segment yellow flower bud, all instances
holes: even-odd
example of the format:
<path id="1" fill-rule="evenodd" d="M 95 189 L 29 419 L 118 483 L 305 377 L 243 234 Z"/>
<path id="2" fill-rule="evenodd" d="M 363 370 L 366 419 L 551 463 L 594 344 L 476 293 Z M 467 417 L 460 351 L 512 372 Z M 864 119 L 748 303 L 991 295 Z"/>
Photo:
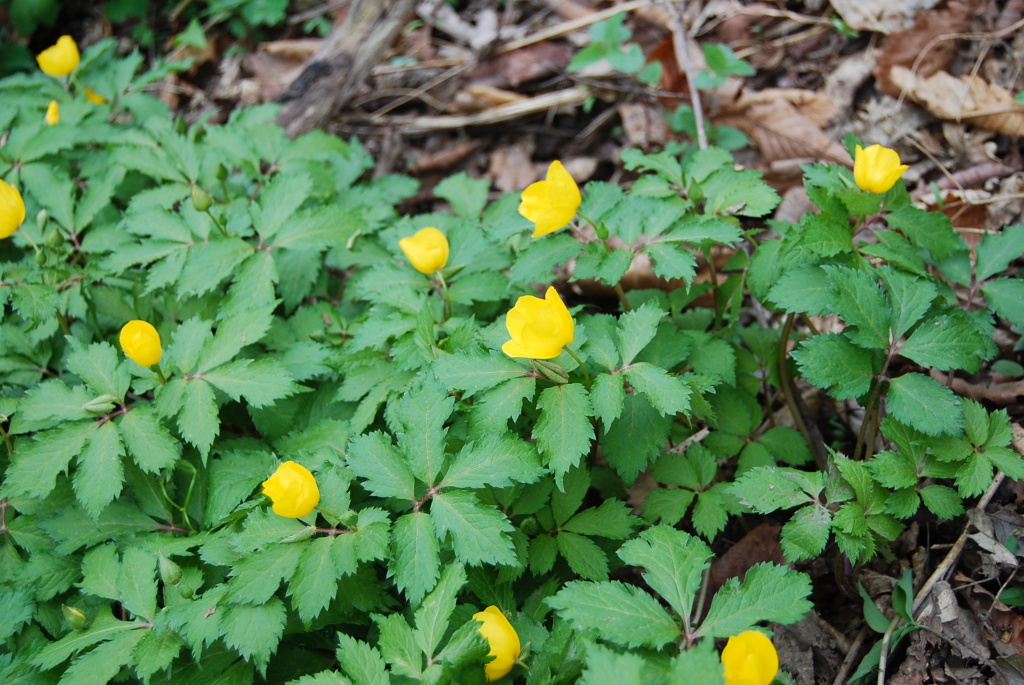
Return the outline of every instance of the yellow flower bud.
<path id="1" fill-rule="evenodd" d="M 149 367 L 158 363 L 162 356 L 162 350 L 160 336 L 152 324 L 141 320 L 132 320 L 123 326 L 120 332 L 120 344 L 127 357 L 144 367 Z"/>
<path id="2" fill-rule="evenodd" d="M 430 275 L 443 268 L 447 263 L 449 255 L 449 244 L 445 235 L 435 227 L 425 227 L 412 236 L 399 241 L 400 247 L 415 269 L 424 274 Z"/>
<path id="3" fill-rule="evenodd" d="M 879 194 L 884 193 L 891 189 L 910 166 L 901 164 L 899 155 L 895 150 L 874 144 L 865 149 L 858 144 L 855 149 L 855 157 L 853 174 L 857 186 L 864 191 Z"/>
<path id="4" fill-rule="evenodd" d="M 537 359 L 549 359 L 559 356 L 563 347 L 573 342 L 574 336 L 574 323 L 571 315 L 554 288 L 549 286 L 544 299 L 531 296 L 524 296 L 519 298 L 515 306 L 506 316 L 506 327 L 511 339 L 502 346 L 502 350 L 510 357 L 523 357 Z"/>
<path id="5" fill-rule="evenodd" d="M 42 71 L 50 76 L 61 77 L 69 75 L 79 66 L 80 56 L 77 44 L 71 36 L 63 35 L 57 40 L 56 44 L 44 50 L 37 55 L 37 62 Z"/>
<path id="6" fill-rule="evenodd" d="M 534 237 L 550 234 L 564 227 L 574 218 L 581 203 L 581 194 L 575 181 L 562 164 L 556 160 L 551 163 L 547 171 L 546 180 L 533 183 L 522 192 L 520 204 L 518 210 L 521 215 L 535 224 Z"/>
<path id="7" fill-rule="evenodd" d="M 88 626 L 89 620 L 86 614 L 80 610 L 74 607 L 66 605 L 61 605 L 61 609 L 65 619 L 70 627 L 74 630 L 82 630 Z"/>
<path id="8" fill-rule="evenodd" d="M 727 685 L 768 685 L 774 680 L 779 668 L 779 662 L 777 652 L 769 638 L 759 631 L 746 631 L 735 636 L 730 637 L 721 655 Z"/>
<path id="9" fill-rule="evenodd" d="M 87 87 L 85 90 L 85 97 L 88 102 L 94 104 L 104 104 L 108 102 L 107 98 L 91 89 Z"/>
<path id="10" fill-rule="evenodd" d="M 60 122 L 60 118 L 59 107 L 57 101 L 53 100 L 49 104 L 46 111 L 45 120 L 48 125 L 52 126 Z"/>
<path id="11" fill-rule="evenodd" d="M 8 238 L 18 229 L 25 219 L 26 211 L 23 199 L 17 188 L 0 179 L 0 239 Z"/>
<path id="12" fill-rule="evenodd" d="M 480 612 L 474 614 L 473 618 L 482 624 L 477 631 L 488 641 L 490 648 L 488 655 L 495 657 L 485 665 L 485 678 L 490 682 L 497 680 L 505 676 L 511 670 L 519 656 L 521 649 L 520 640 L 515 630 L 498 607 L 492 605 Z"/>
<path id="13" fill-rule="evenodd" d="M 306 468 L 292 461 L 287 461 L 280 465 L 273 475 L 262 483 L 263 493 L 272 500 L 274 514 L 290 518 L 301 518 L 312 512 L 319 502 L 320 494 L 315 478 Z"/>

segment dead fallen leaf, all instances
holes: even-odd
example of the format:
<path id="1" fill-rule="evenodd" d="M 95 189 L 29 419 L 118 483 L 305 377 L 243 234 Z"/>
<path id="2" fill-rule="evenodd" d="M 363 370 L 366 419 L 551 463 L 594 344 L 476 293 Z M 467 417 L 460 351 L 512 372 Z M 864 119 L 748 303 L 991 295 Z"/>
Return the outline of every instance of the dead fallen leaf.
<path id="1" fill-rule="evenodd" d="M 623 102 L 618 105 L 618 111 L 629 146 L 647 150 L 653 145 L 662 145 L 670 138 L 670 133 L 660 108 L 656 108 L 649 104 L 638 102 Z"/>
<path id="2" fill-rule="evenodd" d="M 913 16 L 919 11 L 933 8 L 940 0 L 903 0 L 897 3 L 890 0 L 831 0 L 832 7 L 847 25 L 856 30 L 865 30 L 888 34 L 907 28 L 912 22 Z"/>
<path id="3" fill-rule="evenodd" d="M 322 39 L 292 39 L 267 42 L 259 45 L 256 51 L 245 58 L 244 65 L 255 77 L 263 101 L 273 101 L 298 77 L 307 61 L 313 56 L 322 43 Z"/>
<path id="4" fill-rule="evenodd" d="M 708 592 L 710 596 L 730 578 L 735 577 L 742 578 L 748 569 L 758 563 L 768 561 L 778 564 L 786 564 L 779 540 L 781 526 L 770 523 L 762 523 L 751 530 L 732 547 L 714 561 L 711 567 Z"/>
<path id="5" fill-rule="evenodd" d="M 571 45 L 549 41 L 542 41 L 494 57 L 467 74 L 468 80 L 498 87 L 514 87 L 523 83 L 561 72 L 570 61 L 575 51 Z"/>
<path id="6" fill-rule="evenodd" d="M 938 118 L 970 124 L 984 129 L 1011 136 L 1024 136 L 1024 106 L 1016 103 L 1010 91 L 998 85 L 990 84 L 979 78 L 966 76 L 958 78 L 946 72 L 939 72 L 927 78 L 920 77 L 906 68 L 895 66 L 890 73 L 893 83 L 912 99 Z"/>
<path id="7" fill-rule="evenodd" d="M 511 192 L 520 191 L 527 186 L 537 180 L 536 171 L 531 159 L 532 146 L 524 142 L 518 142 L 496 148 L 490 156 L 489 167 L 485 177 L 492 180 L 496 188 L 502 192 Z"/>
<path id="8" fill-rule="evenodd" d="M 890 80 L 890 71 L 895 65 L 910 69 L 924 78 L 945 69 L 957 50 L 958 41 L 950 39 L 940 40 L 941 36 L 961 32 L 969 26 L 972 9 L 970 5 L 953 0 L 946 9 L 919 12 L 914 19 L 914 25 L 910 28 L 893 33 L 886 41 L 876 55 L 876 65 L 873 73 L 881 90 L 892 97 L 899 97 L 900 89 Z"/>

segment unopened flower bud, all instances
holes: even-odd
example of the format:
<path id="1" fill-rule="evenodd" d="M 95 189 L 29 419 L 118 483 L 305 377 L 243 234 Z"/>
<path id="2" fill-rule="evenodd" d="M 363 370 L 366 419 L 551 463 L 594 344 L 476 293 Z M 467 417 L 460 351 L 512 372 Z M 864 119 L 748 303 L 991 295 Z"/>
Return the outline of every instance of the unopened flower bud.
<path id="1" fill-rule="evenodd" d="M 82 409 L 91 413 L 99 415 L 109 414 L 113 409 L 118 398 L 113 395 L 107 394 L 103 394 L 89 401 L 82 405 Z"/>
<path id="2" fill-rule="evenodd" d="M 67 605 L 61 605 L 63 615 L 69 626 L 75 630 L 81 630 L 87 627 L 89 623 L 88 618 L 85 613 L 78 609 Z"/>
<path id="3" fill-rule="evenodd" d="M 42 209 L 37 213 L 36 220 L 37 226 L 41 234 L 44 231 L 48 222 L 48 213 L 46 209 Z"/>
<path id="4" fill-rule="evenodd" d="M 62 234 L 56 229 L 54 229 L 47 235 L 46 240 L 46 244 L 50 247 L 54 248 L 58 247 L 62 245 L 64 241 Z"/>
<path id="5" fill-rule="evenodd" d="M 166 585 L 176 586 L 180 583 L 182 576 L 182 571 L 180 566 L 170 559 L 166 558 L 162 553 L 158 553 L 158 566 L 161 579 Z"/>
<path id="6" fill-rule="evenodd" d="M 192 598 L 194 594 L 193 590 L 189 587 L 183 584 L 178 584 L 176 588 L 180 597 L 187 600 Z"/>
<path id="7" fill-rule="evenodd" d="M 36 264 L 41 266 L 45 264 L 47 258 L 46 254 L 40 251 L 36 251 L 34 258 Z"/>
<path id="8" fill-rule="evenodd" d="M 539 526 L 535 517 L 530 516 L 525 518 L 520 524 L 519 528 L 522 533 L 530 537 L 534 536 L 539 531 Z"/>
<path id="9" fill-rule="evenodd" d="M 536 368 L 546 377 L 550 380 L 558 384 L 563 384 L 568 383 L 568 375 L 560 365 L 540 359 L 535 359 Z"/>
<path id="10" fill-rule="evenodd" d="M 212 205 L 212 200 L 209 194 L 199 186 L 193 186 L 191 195 L 193 206 L 198 212 L 206 212 Z"/>

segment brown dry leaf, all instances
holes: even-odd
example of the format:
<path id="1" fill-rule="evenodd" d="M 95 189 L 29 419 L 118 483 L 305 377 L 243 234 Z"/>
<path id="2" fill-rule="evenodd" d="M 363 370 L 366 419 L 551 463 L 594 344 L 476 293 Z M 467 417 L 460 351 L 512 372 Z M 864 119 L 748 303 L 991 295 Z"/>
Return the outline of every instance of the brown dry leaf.
<path id="1" fill-rule="evenodd" d="M 782 565 L 786 564 L 779 540 L 781 526 L 769 523 L 762 523 L 751 530 L 733 546 L 712 563 L 709 580 L 709 596 L 724 584 L 728 578 L 744 576 L 747 570 L 757 563 L 769 561 Z"/>
<path id="2" fill-rule="evenodd" d="M 900 90 L 890 79 L 890 72 L 893 66 L 909 67 L 924 78 L 945 69 L 957 50 L 958 40 L 937 40 L 940 36 L 962 32 L 969 26 L 972 6 L 953 0 L 946 9 L 918 13 L 915 17 L 913 27 L 892 34 L 877 53 L 874 73 L 880 90 L 892 97 L 899 97 Z"/>
<path id="3" fill-rule="evenodd" d="M 939 3 L 939 0 L 901 0 L 897 2 L 890 0 L 829 0 L 832 7 L 845 23 L 855 30 L 866 30 L 890 34 L 905 28 L 911 24 L 912 18 L 918 11 L 930 9 Z"/>
<path id="4" fill-rule="evenodd" d="M 313 56 L 322 43 L 323 39 L 293 39 L 267 42 L 259 45 L 256 52 L 245 58 L 244 63 L 247 69 L 254 74 L 263 101 L 273 101 L 298 77 L 307 61 Z"/>
<path id="5" fill-rule="evenodd" d="M 895 66 L 890 73 L 893 83 L 912 99 L 938 118 L 969 124 L 1009 136 L 1024 136 L 1024 106 L 1016 103 L 1010 91 L 998 85 L 990 84 L 979 78 L 966 76 L 958 78 L 946 72 L 940 72 L 926 78 L 916 75 L 906 68 Z"/>
<path id="6" fill-rule="evenodd" d="M 839 111 L 828 99 L 812 91 L 800 89 L 774 88 L 761 91 L 741 93 L 738 98 L 724 105 L 714 119 L 715 125 L 729 125 L 738 128 L 748 135 L 759 147 L 763 163 L 767 165 L 786 160 L 821 160 L 852 166 L 852 161 L 844 147 L 825 133 L 822 128 L 838 115 Z"/>
<path id="7" fill-rule="evenodd" d="M 660 109 L 655 109 L 652 105 L 638 102 L 634 103 L 624 102 L 619 104 L 618 111 L 629 146 L 646 150 L 650 149 L 651 145 L 663 145 L 670 137 L 670 132 Z"/>
<path id="8" fill-rule="evenodd" d="M 502 192 L 511 192 L 520 191 L 537 180 L 536 171 L 531 160 L 532 145 L 522 142 L 518 142 L 496 148 L 490 156 L 489 167 L 485 177 L 492 180 L 496 188 Z"/>
<path id="9" fill-rule="evenodd" d="M 571 45 L 549 41 L 542 41 L 497 56 L 476 68 L 466 76 L 470 80 L 498 87 L 514 87 L 526 82 L 545 77 L 562 71 L 576 52 Z"/>

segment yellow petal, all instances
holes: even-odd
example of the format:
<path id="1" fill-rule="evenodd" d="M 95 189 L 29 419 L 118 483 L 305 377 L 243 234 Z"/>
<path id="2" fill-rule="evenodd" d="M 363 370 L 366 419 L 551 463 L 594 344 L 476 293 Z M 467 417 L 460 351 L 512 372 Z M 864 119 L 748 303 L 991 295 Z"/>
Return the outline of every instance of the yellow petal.
<path id="1" fill-rule="evenodd" d="M 37 62 L 41 70 L 50 76 L 61 77 L 69 75 L 79 66 L 80 56 L 77 45 L 72 37 L 68 35 L 62 35 L 55 44 L 37 55 Z"/>
<path id="2" fill-rule="evenodd" d="M 87 101 L 93 104 L 103 104 L 107 103 L 107 98 L 100 94 L 87 87 L 85 90 L 85 96 Z"/>
<path id="3" fill-rule="evenodd" d="M 274 513 L 283 517 L 300 518 L 310 514 L 316 507 L 319 502 L 320 494 L 315 478 L 305 467 L 292 461 L 283 462 L 271 477 L 262 483 L 264 494 L 272 500 Z"/>
<path id="4" fill-rule="evenodd" d="M 859 188 L 867 192 L 881 194 L 890 190 L 909 167 L 900 163 L 899 155 L 895 150 L 875 144 L 866 148 L 857 145 L 855 149 L 854 179 Z"/>
<path id="5" fill-rule="evenodd" d="M 485 675 L 488 681 L 492 682 L 505 676 L 513 667 L 521 651 L 521 646 L 518 634 L 501 611 L 495 606 L 489 606 L 483 611 L 474 614 L 473 618 L 482 624 L 477 630 L 488 642 L 490 649 L 488 656 L 495 657 L 485 665 Z"/>
<path id="6" fill-rule="evenodd" d="M 120 331 L 119 340 L 121 346 L 127 357 L 144 367 L 149 367 L 159 362 L 162 356 L 162 348 L 159 334 L 150 323 L 140 320 L 134 320 L 125 324 Z"/>
<path id="7" fill-rule="evenodd" d="M 522 192 L 519 213 L 535 224 L 534 237 L 543 236 L 561 229 L 572 221 L 580 205 L 581 197 L 577 184 L 562 164 L 556 160 L 548 168 L 546 179 L 532 184 Z"/>
<path id="8" fill-rule="evenodd" d="M 446 265 L 449 255 L 449 245 L 446 237 L 441 231 L 433 227 L 426 227 L 410 237 L 405 238 L 399 241 L 399 246 L 415 269 L 427 275 L 432 274 L 441 269 Z"/>
<path id="9" fill-rule="evenodd" d="M 768 685 L 774 680 L 779 668 L 778 655 L 770 639 L 760 631 L 746 631 L 730 638 L 721 655 L 727 685 Z"/>
<path id="10" fill-rule="evenodd" d="M 60 116 L 58 103 L 55 100 L 50 102 L 47 108 L 45 119 L 46 123 L 51 126 L 60 122 Z"/>
<path id="11" fill-rule="evenodd" d="M 26 211 L 22 196 L 16 187 L 0 179 L 0 239 L 8 238 L 18 229 L 25 219 Z"/>

